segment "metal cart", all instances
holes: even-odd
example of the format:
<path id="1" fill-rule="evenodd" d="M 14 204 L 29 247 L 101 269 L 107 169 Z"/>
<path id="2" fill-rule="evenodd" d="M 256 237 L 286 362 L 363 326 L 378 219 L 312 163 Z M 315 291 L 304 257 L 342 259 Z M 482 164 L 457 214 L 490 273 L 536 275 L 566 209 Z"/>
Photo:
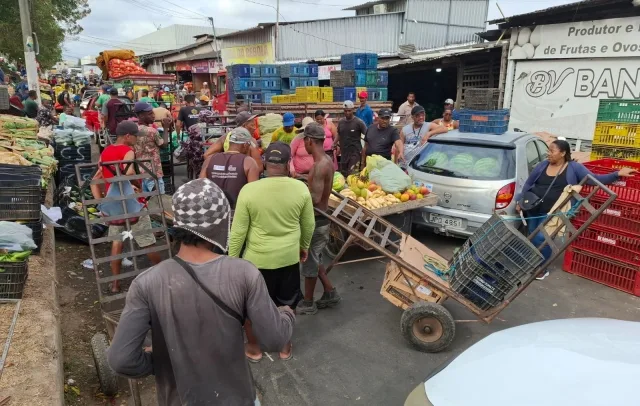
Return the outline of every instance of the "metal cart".
<path id="1" fill-rule="evenodd" d="M 166 223 L 163 216 L 164 210 L 158 187 L 158 180 L 150 160 L 135 160 L 97 163 L 76 164 L 77 179 L 82 179 L 79 172 L 83 169 L 92 169 L 94 175 L 100 166 L 108 166 L 115 176 L 109 179 L 110 186 L 120 188 L 120 196 L 97 199 L 87 199 L 81 192 L 83 209 L 98 291 L 98 297 L 103 318 L 107 329 L 108 337 L 102 332 L 96 333 L 91 340 L 92 352 L 102 392 L 108 396 L 115 396 L 118 392 L 118 379 L 107 363 L 106 352 L 109 345 L 109 339 L 113 337 L 125 303 L 126 292 L 113 294 L 104 292 L 102 288 L 114 281 L 128 281 L 149 268 L 138 265 L 139 257 L 151 253 L 165 253 L 169 259 L 171 255 Z M 99 245 L 126 238 L 120 235 L 93 238 L 90 228 L 94 224 L 106 224 L 110 221 L 123 220 L 126 231 L 131 233 L 132 219 L 145 215 L 160 217 L 161 226 L 152 228 L 153 234 L 162 236 L 154 246 L 137 250 L 132 238 L 128 238 L 128 243 L 124 241 L 124 249 L 122 254 L 103 256 L 95 248 Z M 107 218 L 90 213 L 87 206 L 109 202 L 121 202 L 124 214 L 111 216 Z M 153 178 L 155 185 L 154 191 L 123 195 L 123 184 L 145 178 Z M 133 270 L 123 272 L 118 275 L 103 276 L 102 269 L 108 269 L 110 262 L 121 259 L 132 257 Z M 143 198 L 156 203 L 153 206 L 134 213 L 127 212 L 126 200 Z M 134 406 L 141 406 L 140 394 L 136 380 L 128 380 Z M 94 185 L 103 185 L 107 182 L 103 179 L 94 179 L 92 175 L 89 180 L 79 182 L 79 187 L 84 190 Z M 136 175 L 125 175 L 132 164 L 135 169 Z M 145 232 L 132 232 L 131 237 Z"/>
<path id="2" fill-rule="evenodd" d="M 553 253 L 549 259 L 530 269 L 519 283 L 492 306 L 482 306 L 455 290 L 438 269 L 450 268 L 450 262 L 368 209 L 347 198 L 333 194 L 341 200 L 337 207 L 318 212 L 349 234 L 348 242 L 359 241 L 390 259 L 381 292 L 384 298 L 404 310 L 401 319 L 401 330 L 404 337 L 419 350 L 427 352 L 440 352 L 450 345 L 455 335 L 455 322 L 451 313 L 441 304 L 450 298 L 464 306 L 482 321 L 489 323 L 532 283 L 534 279 L 572 243 L 618 196 L 589 174 L 567 194 L 558 207 L 564 207 L 568 204 L 571 209 L 567 214 L 557 212 L 550 216 L 527 238 L 522 237 L 528 245 L 541 232 L 545 240 L 532 249 L 536 251 L 549 247 Z M 581 210 L 588 219 L 577 228 L 572 224 L 570 218 Z M 605 202 L 597 210 L 588 201 L 597 194 Z M 582 196 L 576 190 L 587 183 L 595 186 Z M 474 238 L 464 244 L 469 250 Z"/>

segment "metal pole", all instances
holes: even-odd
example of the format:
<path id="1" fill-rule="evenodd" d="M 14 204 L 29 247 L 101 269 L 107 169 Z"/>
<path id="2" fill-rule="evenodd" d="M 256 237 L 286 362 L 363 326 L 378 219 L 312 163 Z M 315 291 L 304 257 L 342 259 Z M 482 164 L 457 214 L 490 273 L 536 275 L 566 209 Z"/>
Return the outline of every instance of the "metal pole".
<path id="1" fill-rule="evenodd" d="M 279 20 L 280 14 L 279 10 L 280 0 L 277 0 L 276 9 L 276 20 L 274 38 L 275 38 L 274 43 L 274 58 L 277 62 L 278 58 L 278 45 L 279 25 Z"/>
<path id="2" fill-rule="evenodd" d="M 37 100 L 38 104 L 41 104 L 36 58 L 34 42 L 32 35 L 33 32 L 31 27 L 30 10 L 29 0 L 18 0 L 19 6 L 23 43 L 25 55 L 25 63 L 27 76 L 28 86 L 30 90 L 35 90 L 37 95 Z"/>

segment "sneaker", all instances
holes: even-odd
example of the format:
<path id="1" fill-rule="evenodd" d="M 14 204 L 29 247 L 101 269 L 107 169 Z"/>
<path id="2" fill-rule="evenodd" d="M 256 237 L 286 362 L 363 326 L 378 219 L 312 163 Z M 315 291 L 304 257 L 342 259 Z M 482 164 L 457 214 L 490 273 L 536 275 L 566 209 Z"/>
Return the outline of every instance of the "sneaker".
<path id="1" fill-rule="evenodd" d="M 537 278 L 536 276 L 536 280 L 543 280 L 550 274 L 548 270 L 546 270 L 543 274 L 538 276 Z"/>
<path id="2" fill-rule="evenodd" d="M 331 292 L 324 292 L 321 298 L 316 302 L 317 308 L 321 309 L 324 308 L 334 307 L 336 305 L 340 302 L 342 298 L 337 292 L 334 287 Z"/>
<path id="3" fill-rule="evenodd" d="M 312 301 L 308 302 L 303 300 L 297 305 L 296 309 L 296 313 L 302 315 L 313 315 L 317 313 L 318 312 L 318 308 L 314 302 Z"/>

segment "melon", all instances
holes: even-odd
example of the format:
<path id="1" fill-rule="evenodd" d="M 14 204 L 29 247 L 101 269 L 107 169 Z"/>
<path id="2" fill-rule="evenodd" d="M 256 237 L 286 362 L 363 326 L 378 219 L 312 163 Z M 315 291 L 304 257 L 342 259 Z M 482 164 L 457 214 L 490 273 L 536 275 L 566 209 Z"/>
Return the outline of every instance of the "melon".
<path id="1" fill-rule="evenodd" d="M 448 157 L 445 153 L 441 152 L 433 152 L 427 156 L 424 162 L 423 166 L 427 166 L 443 168 L 447 165 Z"/>
<path id="2" fill-rule="evenodd" d="M 462 153 L 454 156 L 449 162 L 447 169 L 467 175 L 471 173 L 473 169 L 474 163 L 474 158 L 471 154 L 467 153 Z"/>
<path id="3" fill-rule="evenodd" d="M 488 157 L 480 159 L 474 164 L 473 169 L 473 175 L 481 177 L 489 177 L 487 178 L 495 177 L 499 174 L 500 168 L 498 162 L 495 158 Z"/>

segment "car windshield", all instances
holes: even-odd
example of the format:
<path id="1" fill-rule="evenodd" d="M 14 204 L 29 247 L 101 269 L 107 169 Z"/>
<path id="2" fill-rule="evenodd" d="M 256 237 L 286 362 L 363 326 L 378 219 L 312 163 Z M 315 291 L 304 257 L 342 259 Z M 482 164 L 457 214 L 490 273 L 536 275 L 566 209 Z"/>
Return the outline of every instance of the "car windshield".
<path id="1" fill-rule="evenodd" d="M 503 180 L 515 178 L 515 148 L 490 146 L 465 143 L 431 141 L 410 163 L 410 167 L 422 172 L 443 176 L 476 180 Z"/>

